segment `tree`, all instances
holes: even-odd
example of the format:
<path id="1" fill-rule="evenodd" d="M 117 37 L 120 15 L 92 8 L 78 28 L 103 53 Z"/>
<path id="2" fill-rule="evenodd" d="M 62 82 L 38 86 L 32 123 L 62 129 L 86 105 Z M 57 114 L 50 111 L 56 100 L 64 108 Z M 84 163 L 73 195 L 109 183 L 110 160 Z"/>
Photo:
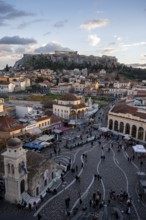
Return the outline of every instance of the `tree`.
<path id="1" fill-rule="evenodd" d="M 117 74 L 115 77 L 115 80 L 119 81 L 120 79 L 120 77 L 118 73 Z"/>
<path id="2" fill-rule="evenodd" d="M 7 72 L 9 71 L 9 67 L 7 63 L 6 66 L 4 70 Z"/>

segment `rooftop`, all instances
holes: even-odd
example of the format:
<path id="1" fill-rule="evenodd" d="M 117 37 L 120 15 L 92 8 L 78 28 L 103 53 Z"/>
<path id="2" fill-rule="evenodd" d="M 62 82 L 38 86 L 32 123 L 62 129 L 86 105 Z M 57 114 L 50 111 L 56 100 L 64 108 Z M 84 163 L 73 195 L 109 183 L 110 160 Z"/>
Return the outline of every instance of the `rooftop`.
<path id="1" fill-rule="evenodd" d="M 116 104 L 112 110 L 111 112 L 115 113 L 130 114 L 136 117 L 138 117 L 142 119 L 146 119 L 146 113 L 141 112 L 137 111 L 140 110 L 136 107 L 127 105 L 125 102 L 121 102 L 121 103 Z"/>

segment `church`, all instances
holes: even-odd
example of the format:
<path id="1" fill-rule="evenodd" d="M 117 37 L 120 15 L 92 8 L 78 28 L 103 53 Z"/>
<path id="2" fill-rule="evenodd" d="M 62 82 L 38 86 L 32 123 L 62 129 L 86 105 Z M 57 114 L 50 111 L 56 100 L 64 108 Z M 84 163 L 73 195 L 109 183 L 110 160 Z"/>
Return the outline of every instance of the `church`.
<path id="1" fill-rule="evenodd" d="M 23 145 L 21 140 L 17 138 L 11 138 L 7 141 L 6 150 L 0 155 L 0 179 L 4 178 L 5 188 L 5 200 L 14 203 L 22 203 L 23 201 L 27 202 L 26 199 L 33 201 L 33 198 L 37 198 L 39 199 L 41 194 L 46 191 L 49 185 L 56 176 L 57 170 L 57 164 L 53 161 L 36 152 L 23 149 L 22 145 Z"/>

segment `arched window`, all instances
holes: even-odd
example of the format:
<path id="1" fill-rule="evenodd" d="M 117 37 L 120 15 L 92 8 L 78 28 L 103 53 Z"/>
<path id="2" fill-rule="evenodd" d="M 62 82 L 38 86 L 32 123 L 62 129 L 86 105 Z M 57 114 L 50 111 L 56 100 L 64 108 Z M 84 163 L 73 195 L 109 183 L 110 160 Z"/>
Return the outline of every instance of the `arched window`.
<path id="1" fill-rule="evenodd" d="M 130 126 L 127 122 L 125 130 L 125 134 L 130 134 Z"/>
<path id="2" fill-rule="evenodd" d="M 20 190 L 21 194 L 25 191 L 25 181 L 24 178 L 21 182 L 20 186 Z"/>
<path id="3" fill-rule="evenodd" d="M 115 121 L 114 124 L 114 130 L 117 131 L 118 131 L 118 121 Z"/>
<path id="4" fill-rule="evenodd" d="M 144 130 L 142 127 L 139 127 L 138 132 L 138 139 L 143 140 Z"/>
<path id="5" fill-rule="evenodd" d="M 47 179 L 45 179 L 44 184 L 44 186 L 47 186 Z"/>
<path id="6" fill-rule="evenodd" d="M 111 118 L 109 121 L 109 129 L 112 130 L 113 128 L 113 120 Z"/>
<path id="7" fill-rule="evenodd" d="M 136 138 L 137 128 L 134 124 L 132 127 L 131 137 L 132 136 L 134 138 Z"/>
<path id="8" fill-rule="evenodd" d="M 22 170 L 20 162 L 19 165 L 18 170 L 20 174 Z"/>
<path id="9" fill-rule="evenodd" d="M 145 142 L 146 140 L 146 131 L 144 132 L 145 134 Z"/>
<path id="10" fill-rule="evenodd" d="M 10 164 L 8 164 L 8 173 L 10 173 Z"/>
<path id="11" fill-rule="evenodd" d="M 37 187 L 36 190 L 36 196 L 40 195 L 39 194 L 39 187 Z"/>
<path id="12" fill-rule="evenodd" d="M 120 126 L 119 130 L 122 134 L 124 131 L 124 123 L 122 122 L 120 122 Z"/>
<path id="13" fill-rule="evenodd" d="M 11 167 L 12 171 L 12 175 L 13 174 L 15 173 L 14 169 L 14 165 L 12 163 Z"/>

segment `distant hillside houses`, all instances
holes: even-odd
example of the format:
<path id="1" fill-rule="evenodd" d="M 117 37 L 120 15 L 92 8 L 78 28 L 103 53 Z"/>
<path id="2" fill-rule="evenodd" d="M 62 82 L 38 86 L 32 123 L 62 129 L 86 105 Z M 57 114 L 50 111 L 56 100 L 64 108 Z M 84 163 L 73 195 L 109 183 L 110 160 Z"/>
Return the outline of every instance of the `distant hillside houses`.
<path id="1" fill-rule="evenodd" d="M 7 93 L 17 91 L 23 91 L 28 87 L 30 87 L 30 80 L 29 78 L 13 77 L 9 77 L 1 76 L 0 79 L 0 92 L 3 93 Z"/>

